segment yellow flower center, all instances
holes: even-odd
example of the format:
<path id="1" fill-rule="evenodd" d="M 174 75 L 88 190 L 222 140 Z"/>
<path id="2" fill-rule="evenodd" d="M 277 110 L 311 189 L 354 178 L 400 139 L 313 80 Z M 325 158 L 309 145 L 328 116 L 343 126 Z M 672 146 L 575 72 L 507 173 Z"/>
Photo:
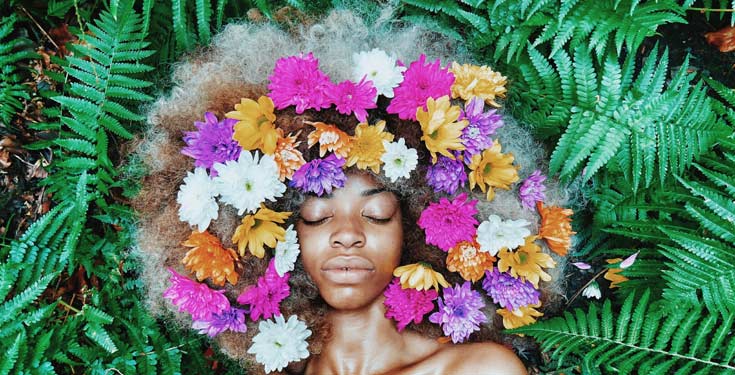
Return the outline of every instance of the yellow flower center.
<path id="1" fill-rule="evenodd" d="M 518 252 L 519 262 L 519 263 L 524 264 L 527 262 L 528 258 L 528 254 L 527 254 L 524 252 Z"/>
<path id="2" fill-rule="evenodd" d="M 486 176 L 490 174 L 492 169 L 492 167 L 490 163 L 488 163 L 484 166 L 483 170 L 483 174 Z"/>

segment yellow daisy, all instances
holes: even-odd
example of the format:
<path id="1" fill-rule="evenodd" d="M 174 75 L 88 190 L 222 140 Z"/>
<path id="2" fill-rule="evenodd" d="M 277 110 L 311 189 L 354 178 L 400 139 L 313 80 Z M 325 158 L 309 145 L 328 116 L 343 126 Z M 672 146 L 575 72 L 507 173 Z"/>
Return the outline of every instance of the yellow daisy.
<path id="1" fill-rule="evenodd" d="M 419 290 L 428 290 L 433 286 L 438 292 L 438 284 L 448 288 L 449 284 L 441 273 L 434 271 L 430 265 L 421 262 L 413 264 L 401 266 L 395 269 L 393 273 L 394 277 L 400 277 L 400 281 L 403 289 L 412 288 Z"/>
<path id="2" fill-rule="evenodd" d="M 446 261 L 447 269 L 452 272 L 459 272 L 464 279 L 470 281 L 475 282 L 481 279 L 484 275 L 486 270 L 492 269 L 495 258 L 488 253 L 479 251 L 480 245 L 475 242 L 461 241 L 449 250 Z"/>
<path id="3" fill-rule="evenodd" d="M 469 176 L 470 190 L 478 185 L 483 193 L 487 191 L 487 198 L 488 202 L 494 198 L 494 188 L 510 189 L 510 185 L 518 180 L 518 166 L 513 166 L 514 157 L 511 153 L 501 154 L 501 144 L 495 139 L 493 146 L 485 150 L 480 154 L 474 155 L 469 166 L 470 170 Z"/>
<path id="4" fill-rule="evenodd" d="M 370 168 L 375 174 L 380 173 L 381 157 L 385 151 L 383 140 L 390 142 L 394 140 L 394 135 L 384 130 L 386 124 L 385 121 L 379 121 L 376 125 L 370 126 L 366 123 L 360 123 L 355 129 L 355 135 L 352 139 L 351 145 L 348 156 L 346 160 L 347 167 L 357 164 L 358 169 L 365 169 Z"/>
<path id="5" fill-rule="evenodd" d="M 603 277 L 608 280 L 611 281 L 610 288 L 616 288 L 620 286 L 620 284 L 630 279 L 620 274 L 622 272 L 622 268 L 609 268 L 606 272 Z M 623 258 L 616 258 L 612 259 L 608 259 L 605 261 L 609 264 L 613 264 L 617 263 L 622 262 Z"/>
<path id="6" fill-rule="evenodd" d="M 537 202 L 537 208 L 541 218 L 541 226 L 539 230 L 539 236 L 545 240 L 550 249 L 560 256 L 566 256 L 571 246 L 571 238 L 576 232 L 572 231 L 571 222 L 571 215 L 573 215 L 573 210 L 569 209 L 565 209 L 556 206 L 544 207 L 542 202 Z"/>
<path id="7" fill-rule="evenodd" d="M 323 157 L 329 150 L 342 158 L 347 158 L 348 153 L 351 146 L 351 137 L 346 133 L 335 126 L 321 122 L 304 122 L 315 127 L 315 130 L 308 134 L 308 146 L 311 147 L 317 143 L 319 143 L 320 157 Z"/>
<path id="8" fill-rule="evenodd" d="M 515 252 L 511 251 L 506 248 L 502 248 L 498 254 L 498 267 L 500 272 L 505 272 L 510 268 L 510 274 L 515 277 L 531 282 L 537 290 L 539 279 L 546 281 L 551 280 L 551 276 L 545 272 L 542 268 L 551 268 L 555 267 L 555 261 L 547 254 L 541 252 L 541 247 L 534 242 L 539 236 L 529 236 L 525 238 L 525 244 L 519 247 Z"/>
<path id="9" fill-rule="evenodd" d="M 274 124 L 276 117 L 274 113 L 274 105 L 271 99 L 266 96 L 261 96 L 257 102 L 251 99 L 245 98 L 241 99 L 241 103 L 235 105 L 235 111 L 227 112 L 226 117 L 239 120 L 234 127 L 233 139 L 237 141 L 244 150 L 249 150 L 260 149 L 266 154 L 271 155 L 274 153 L 279 135 Z"/>
<path id="10" fill-rule="evenodd" d="M 306 163 L 301 152 L 297 148 L 300 143 L 296 141 L 298 134 L 283 137 L 282 130 L 278 129 L 279 133 L 279 137 L 277 141 L 276 148 L 273 156 L 275 161 L 279 168 L 279 180 L 284 181 L 286 178 L 291 179 L 296 170 Z"/>
<path id="11" fill-rule="evenodd" d="M 542 305 L 540 303 L 524 306 L 512 311 L 505 309 L 497 309 L 496 312 L 503 317 L 503 324 L 506 329 L 511 329 L 521 327 L 535 322 L 537 317 L 543 316 L 543 313 L 536 310 Z"/>
<path id="12" fill-rule="evenodd" d="M 446 95 L 436 100 L 429 98 L 426 103 L 427 107 L 426 111 L 418 107 L 416 117 L 420 124 L 423 134 L 421 139 L 431 154 L 432 158 L 432 163 L 436 163 L 438 153 L 450 158 L 455 159 L 449 150 L 464 150 L 465 148 L 460 139 L 463 130 L 468 124 L 467 120 L 457 121 L 460 114 L 460 108 L 457 106 L 451 106 L 449 96 Z"/>
<path id="13" fill-rule="evenodd" d="M 499 73 L 486 66 L 479 66 L 468 64 L 459 65 L 457 62 L 453 62 L 450 71 L 455 75 L 455 81 L 451 88 L 453 98 L 460 97 L 465 100 L 469 100 L 474 97 L 480 97 L 488 104 L 493 106 L 499 109 L 499 104 L 494 101 L 496 97 L 505 97 L 506 90 L 505 85 L 508 79 Z"/>
<path id="14" fill-rule="evenodd" d="M 251 254 L 259 258 L 264 258 L 264 245 L 275 248 L 277 241 L 285 241 L 285 229 L 276 224 L 283 223 L 291 214 L 291 212 L 275 212 L 262 205 L 256 213 L 251 215 L 247 215 L 242 219 L 242 223 L 236 229 L 232 239 L 233 242 L 238 244 L 238 250 L 241 256 L 244 256 L 246 246 Z"/>

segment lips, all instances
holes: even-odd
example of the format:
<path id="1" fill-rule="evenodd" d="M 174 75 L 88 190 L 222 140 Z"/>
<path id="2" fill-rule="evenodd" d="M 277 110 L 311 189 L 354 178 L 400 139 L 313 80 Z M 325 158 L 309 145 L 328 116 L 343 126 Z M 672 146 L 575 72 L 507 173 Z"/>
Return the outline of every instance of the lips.
<path id="1" fill-rule="evenodd" d="M 328 280 L 338 284 L 355 284 L 363 282 L 371 277 L 374 273 L 375 269 L 373 263 L 366 259 L 358 256 L 338 256 L 328 260 L 321 268 L 322 273 Z"/>

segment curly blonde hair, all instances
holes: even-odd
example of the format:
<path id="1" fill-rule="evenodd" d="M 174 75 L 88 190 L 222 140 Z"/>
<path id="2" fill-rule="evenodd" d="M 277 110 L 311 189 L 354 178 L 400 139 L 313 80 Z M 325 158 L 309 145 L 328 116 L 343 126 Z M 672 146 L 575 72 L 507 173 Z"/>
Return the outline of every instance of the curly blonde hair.
<path id="1" fill-rule="evenodd" d="M 177 65 L 173 74 L 173 88 L 168 95 L 160 97 L 150 109 L 148 119 L 149 127 L 138 144 L 136 154 L 145 162 L 149 173 L 142 182 L 142 189 L 132 204 L 140 215 L 136 249 L 142 262 L 140 273 L 147 287 L 147 305 L 153 313 L 173 318 L 183 326 L 190 326 L 191 319 L 161 297 L 168 285 L 167 266 L 185 274 L 181 260 L 188 249 L 180 245 L 191 233 L 189 225 L 179 220 L 176 193 L 187 171 L 193 170 L 195 160 L 181 156 L 183 133 L 194 129 L 194 121 L 200 121 L 207 110 L 222 118 L 243 98 L 256 98 L 267 93 L 266 81 L 278 58 L 311 51 L 319 60 L 321 69 L 335 81 L 350 79 L 352 53 L 379 47 L 405 62 L 414 61 L 421 52 L 446 64 L 451 61 L 471 62 L 471 58 L 456 41 L 419 28 L 402 26 L 390 17 L 390 8 L 385 10 L 370 27 L 351 11 L 333 11 L 320 21 L 290 32 L 282 30 L 272 24 L 231 24 L 217 36 L 209 47 L 192 55 Z M 411 180 L 395 184 L 378 175 L 377 179 L 398 196 L 403 210 L 405 247 L 400 264 L 427 262 L 445 275 L 450 283 L 462 283 L 461 277 L 446 270 L 444 253 L 426 244 L 423 231 L 417 228 L 416 222 L 423 208 L 439 197 L 425 183 L 428 155 L 419 151 L 420 165 L 411 175 Z M 281 312 L 286 316 L 298 313 L 314 333 L 309 340 L 310 353 L 319 353 L 330 334 L 324 318 L 328 307 L 298 261 L 290 279 L 291 295 L 281 304 Z M 513 152 L 520 176 L 527 176 L 536 169 L 544 169 L 545 155 L 526 130 L 510 117 L 504 116 L 505 125 L 495 133 L 505 152 Z M 483 194 L 469 193 L 471 198 L 478 199 L 479 218 L 493 213 L 509 219 L 525 219 L 533 223 L 539 223 L 537 213 L 522 208 L 516 192 L 499 190 L 492 202 L 486 202 Z M 277 126 L 288 132 L 303 127 L 304 120 L 332 123 L 352 135 L 358 122 L 333 110 L 307 111 L 299 115 L 290 109 L 277 112 Z M 222 351 L 236 360 L 248 362 L 254 359 L 246 350 L 257 329 L 255 322 L 248 322 L 247 333 L 224 333 L 215 338 Z M 415 123 L 401 120 L 378 109 L 371 113 L 371 120 L 379 118 L 388 120 L 386 130 L 406 140 L 407 146 L 420 150 L 420 129 Z M 226 294 L 232 299 L 265 272 L 269 260 L 245 256 L 241 261 L 244 270 L 238 283 L 226 287 Z M 553 281 L 542 284 L 542 300 L 547 311 L 558 309 L 561 303 L 564 259 L 552 254 L 558 266 L 550 271 Z M 209 229 L 227 247 L 232 247 L 231 235 L 240 221 L 233 207 L 223 206 Z M 500 321 L 495 318 L 494 306 L 489 300 L 485 310 L 489 322 L 471 341 L 509 341 L 499 333 Z M 290 221 L 298 220 L 298 208 L 304 197 L 292 188 L 276 204 L 278 210 L 295 212 Z M 561 205 L 567 203 L 568 193 L 553 182 L 548 182 L 546 204 Z M 441 337 L 439 326 L 424 323 L 407 327 L 431 337 Z M 302 142 L 302 151 L 308 161 L 314 156 L 305 148 L 306 142 Z M 255 372 L 262 372 L 262 367 L 257 365 Z M 362 170 L 347 173 L 370 173 Z M 306 130 L 299 137 L 306 138 Z"/>

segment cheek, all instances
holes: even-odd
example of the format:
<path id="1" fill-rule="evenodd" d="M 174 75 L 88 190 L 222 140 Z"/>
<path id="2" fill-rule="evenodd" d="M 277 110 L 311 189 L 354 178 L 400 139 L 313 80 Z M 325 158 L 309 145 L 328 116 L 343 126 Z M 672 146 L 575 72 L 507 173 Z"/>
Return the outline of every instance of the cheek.
<path id="1" fill-rule="evenodd" d="M 307 273 L 313 275 L 316 267 L 317 267 L 320 249 L 324 247 L 319 244 L 323 239 L 323 235 L 317 231 L 309 229 L 305 229 L 301 226 L 297 226 L 297 234 L 301 252 L 300 254 L 301 260 Z"/>

